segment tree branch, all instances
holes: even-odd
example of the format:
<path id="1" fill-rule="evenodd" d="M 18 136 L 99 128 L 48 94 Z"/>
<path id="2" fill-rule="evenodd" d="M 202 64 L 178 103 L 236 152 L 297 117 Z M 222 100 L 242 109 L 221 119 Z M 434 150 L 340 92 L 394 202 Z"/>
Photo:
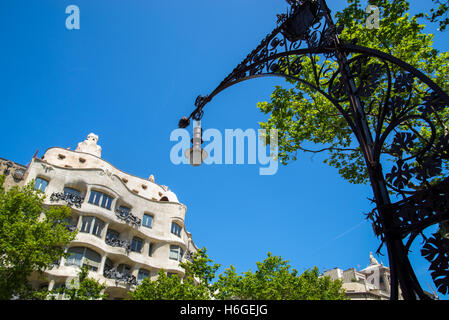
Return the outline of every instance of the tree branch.
<path id="1" fill-rule="evenodd" d="M 319 150 L 311 150 L 300 147 L 297 148 L 305 152 L 314 153 L 320 153 L 326 151 L 351 151 L 355 152 L 359 151 L 358 149 L 344 148 L 334 148 L 332 147 L 326 148 Z"/>

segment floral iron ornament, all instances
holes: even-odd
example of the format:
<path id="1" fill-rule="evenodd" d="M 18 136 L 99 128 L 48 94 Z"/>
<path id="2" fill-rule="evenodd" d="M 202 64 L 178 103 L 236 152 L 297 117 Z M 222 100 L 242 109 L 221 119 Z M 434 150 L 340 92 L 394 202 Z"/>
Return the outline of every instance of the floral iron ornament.
<path id="1" fill-rule="evenodd" d="M 179 127 L 186 128 L 192 119 L 200 121 L 204 114 L 204 107 L 220 92 L 240 82 L 260 77 L 277 76 L 300 82 L 326 98 L 346 121 L 356 138 L 365 162 L 368 176 L 373 190 L 376 208 L 367 217 L 372 221 L 375 234 L 381 239 L 382 245 L 386 244 L 390 266 L 391 300 L 399 299 L 399 285 L 404 299 L 429 299 L 420 286 L 409 260 L 408 253 L 412 243 L 427 227 L 449 221 L 449 179 L 446 174 L 449 167 L 449 96 L 434 82 L 420 71 L 403 61 L 380 51 L 340 41 L 339 36 L 342 29 L 334 24 L 325 0 L 290 1 L 292 7 L 287 14 L 278 15 L 278 25 L 208 96 L 199 96 L 195 102 L 195 109 L 189 117 L 182 118 L 179 122 Z M 448 246 L 446 239 L 435 235 L 429 239 L 425 238 L 422 254 L 430 263 L 431 274 L 439 291 L 445 295 L 449 290 Z"/>
<path id="2" fill-rule="evenodd" d="M 441 234 L 437 233 L 427 240 L 421 252 L 426 259 L 431 262 L 430 268 L 432 277 L 436 286 L 438 287 L 440 292 L 444 294 L 448 294 L 449 282 L 449 238 L 444 238 Z"/>

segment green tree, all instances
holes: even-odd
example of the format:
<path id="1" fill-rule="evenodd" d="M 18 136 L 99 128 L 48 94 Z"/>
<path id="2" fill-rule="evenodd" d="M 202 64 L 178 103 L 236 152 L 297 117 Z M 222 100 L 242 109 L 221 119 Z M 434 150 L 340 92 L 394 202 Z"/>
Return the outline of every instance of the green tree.
<path id="1" fill-rule="evenodd" d="M 215 277 L 215 273 L 220 265 L 211 263 L 214 262 L 208 257 L 206 248 L 202 248 L 195 253 L 192 257 L 192 261 L 181 262 L 180 265 L 185 271 L 185 275 L 182 279 L 178 276 L 168 276 L 163 269 L 159 270 L 157 279 L 152 281 L 148 278 L 144 279 L 140 285 L 130 294 L 133 300 L 208 300 L 212 296 L 210 283 Z"/>
<path id="2" fill-rule="evenodd" d="M 34 190 L 34 181 L 20 188 L 16 186 L 5 192 L 4 185 L 5 176 L 0 176 L 0 299 L 4 300 L 15 297 L 28 298 L 34 294 L 27 279 L 34 270 L 40 274 L 54 262 L 60 259 L 64 254 L 64 247 L 70 243 L 76 236 L 76 232 L 70 232 L 67 228 L 68 224 L 65 220 L 71 216 L 71 209 L 63 206 L 46 208 L 42 205 L 45 197 L 42 192 Z"/>
<path id="3" fill-rule="evenodd" d="M 215 295 L 216 299 L 271 300 L 345 300 L 345 294 L 340 280 L 332 281 L 329 277 L 325 277 L 320 274 L 318 268 L 315 267 L 300 274 L 296 269 L 292 269 L 288 261 L 284 260 L 280 257 L 268 253 L 268 257 L 262 262 L 256 262 L 257 269 L 254 273 L 249 270 L 241 275 L 237 274 L 234 267 L 227 268 L 214 285 Z"/>
<path id="4" fill-rule="evenodd" d="M 285 165 L 297 159 L 298 152 L 315 153 L 326 153 L 324 163 L 336 168 L 342 177 L 352 183 L 357 184 L 368 183 L 368 177 L 365 161 L 351 129 L 343 117 L 324 96 L 300 82 L 289 80 L 291 87 L 287 89 L 277 85 L 269 102 L 262 102 L 257 105 L 263 113 L 271 115 L 268 120 L 259 124 L 263 130 L 279 129 L 279 160 Z M 423 33 L 424 26 L 417 22 L 418 17 L 409 15 L 409 3 L 404 0 L 370 0 L 369 4 L 379 6 L 381 16 L 380 29 L 367 29 L 366 24 L 367 15 L 359 0 L 347 0 L 348 5 L 343 11 L 336 14 L 339 25 L 344 27 L 340 38 L 345 42 L 357 42 L 358 45 L 376 49 L 392 55 L 412 65 L 425 73 L 447 92 L 449 88 L 448 76 L 449 72 L 449 52 L 439 52 L 432 48 L 434 35 Z M 299 76 L 310 83 L 315 83 L 315 73 L 309 60 L 304 60 Z M 316 57 L 317 69 L 336 70 L 338 65 L 332 60 Z M 385 84 L 379 86 L 373 94 L 362 103 L 368 105 L 375 100 L 383 101 L 381 92 L 385 92 Z M 378 104 L 374 103 L 371 112 L 367 117 L 368 124 L 373 133 L 378 117 L 376 108 Z M 443 123 L 437 128 L 438 133 L 447 132 L 449 115 L 447 110 L 438 114 Z M 323 83 L 329 82 L 327 76 L 333 72 L 324 72 L 318 82 Z M 419 133 L 425 138 L 430 134 L 424 128 L 418 128 Z M 415 84 L 418 91 L 424 92 L 425 88 Z M 348 107 L 347 103 L 342 103 L 344 108 Z M 410 101 L 417 98 L 411 96 Z M 391 71 L 398 73 L 399 69 Z M 415 122 L 412 126 L 419 126 Z M 445 169 L 449 168 L 446 162 Z"/>
<path id="5" fill-rule="evenodd" d="M 179 276 L 169 276 L 161 269 L 156 280 L 144 279 L 140 285 L 130 295 L 135 300 L 208 300 L 212 298 L 217 299 L 286 300 L 341 300 L 345 298 L 341 280 L 332 281 L 329 277 L 323 277 L 316 267 L 301 274 L 280 257 L 273 256 L 269 252 L 267 258 L 262 262 L 257 262 L 257 271 L 253 273 L 249 271 L 239 276 L 232 265 L 222 273 L 214 283 L 215 275 L 220 265 L 216 264 L 207 256 L 205 247 L 194 254 L 193 260 L 180 264 L 185 270 L 185 276 L 182 280 Z"/>
<path id="6" fill-rule="evenodd" d="M 425 17 L 431 22 L 438 22 L 440 31 L 445 31 L 447 27 L 449 24 L 449 19 L 448 15 L 449 9 L 449 1 L 447 0 L 432 0 L 435 6 L 430 11 L 430 15 L 426 13 L 422 13 L 417 16 L 421 17 Z"/>
<path id="7" fill-rule="evenodd" d="M 67 299 L 72 300 L 99 300 L 107 298 L 107 294 L 101 292 L 106 288 L 106 284 L 102 284 L 98 281 L 94 279 L 88 277 L 89 267 L 88 265 L 83 265 L 77 277 L 77 278 L 71 280 L 71 285 L 67 288 L 60 288 L 53 291 L 50 293 L 59 294 L 64 294 Z"/>

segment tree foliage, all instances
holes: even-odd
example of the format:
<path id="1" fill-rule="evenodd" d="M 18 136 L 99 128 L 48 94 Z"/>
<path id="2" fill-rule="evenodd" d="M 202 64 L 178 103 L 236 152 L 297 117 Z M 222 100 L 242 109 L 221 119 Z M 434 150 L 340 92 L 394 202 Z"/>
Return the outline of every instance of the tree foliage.
<path id="1" fill-rule="evenodd" d="M 435 8 L 434 6 L 430 11 L 430 14 L 426 13 L 422 13 L 417 16 L 421 17 L 425 17 L 431 22 L 438 22 L 439 24 L 439 30 L 444 32 L 449 24 L 449 19 L 448 15 L 449 9 L 449 0 L 432 0 L 434 4 Z"/>
<path id="2" fill-rule="evenodd" d="M 327 277 L 321 277 L 316 267 L 301 274 L 296 270 L 291 268 L 288 262 L 277 256 L 273 256 L 269 253 L 267 258 L 262 262 L 257 262 L 258 269 L 254 274 L 250 271 L 238 276 L 232 265 L 215 279 L 215 273 L 220 266 L 208 258 L 205 247 L 194 255 L 192 262 L 188 261 L 182 265 L 186 272 L 183 280 L 177 276 L 168 277 L 164 271 L 160 269 L 157 280 L 146 279 L 130 294 L 134 300 L 189 300 L 228 299 L 275 300 L 339 300 L 344 299 L 344 292 L 341 281 L 332 281 Z"/>
<path id="3" fill-rule="evenodd" d="M 297 159 L 299 152 L 318 153 L 327 152 L 324 163 L 336 168 L 342 177 L 352 183 L 357 184 L 368 183 L 368 176 L 364 158 L 350 127 L 331 102 L 315 90 L 299 82 L 288 80 L 291 88 L 276 87 L 269 102 L 262 102 L 257 105 L 263 113 L 271 115 L 268 120 L 260 124 L 262 129 L 279 129 L 279 160 L 285 165 Z M 424 26 L 417 22 L 418 17 L 409 15 L 409 2 L 404 0 L 370 0 L 369 4 L 374 5 L 380 8 L 381 20 L 379 29 L 367 29 L 366 24 L 367 15 L 359 0 L 347 0 L 348 4 L 344 10 L 337 13 L 338 24 L 344 28 L 340 37 L 346 43 L 356 42 L 358 46 L 373 48 L 392 55 L 406 62 L 424 72 L 444 90 L 449 92 L 448 67 L 449 52 L 440 53 L 432 47 L 434 35 L 423 33 Z M 304 60 L 299 77 L 310 83 L 315 83 L 314 74 L 310 61 Z M 335 61 L 314 57 L 318 69 L 336 70 L 338 66 Z M 375 122 L 378 117 L 374 110 L 367 117 L 368 124 L 374 133 Z M 382 100 L 380 92 L 385 89 L 381 86 L 368 98 Z M 444 121 L 443 129 L 447 131 L 448 117 L 447 110 L 439 115 Z M 324 74 L 319 83 L 325 83 L 329 81 Z M 420 132 L 425 136 L 429 132 Z"/>
<path id="4" fill-rule="evenodd" d="M 268 300 L 345 300 L 344 291 L 340 280 L 332 280 L 328 277 L 321 276 L 317 267 L 305 271 L 300 275 L 296 269 L 292 269 L 288 261 L 284 260 L 280 257 L 268 253 L 268 257 L 262 262 L 256 262 L 257 270 L 254 272 L 248 271 L 240 275 L 237 274 L 234 267 L 227 268 L 224 273 L 220 275 L 218 281 L 213 285 L 216 292 L 215 296 L 219 299 Z"/>
<path id="5" fill-rule="evenodd" d="M 71 280 L 71 284 L 69 287 L 65 287 L 53 290 L 49 293 L 56 294 L 64 294 L 65 298 L 72 300 L 99 300 L 107 298 L 107 294 L 102 293 L 106 286 L 105 284 L 102 284 L 98 281 L 92 278 L 88 278 L 89 269 L 89 265 L 83 265 L 81 268 L 77 278 Z"/>
<path id="6" fill-rule="evenodd" d="M 202 248 L 195 253 L 190 261 L 179 263 L 185 269 L 185 275 L 182 279 L 176 275 L 168 276 L 163 269 L 159 270 L 157 280 L 152 280 L 149 278 L 144 279 L 140 285 L 134 291 L 130 293 L 132 299 L 137 300 L 209 300 L 211 296 L 209 283 L 215 278 L 215 272 L 221 266 L 217 264 L 211 264 L 213 261 L 208 257 L 206 248 Z"/>
<path id="7" fill-rule="evenodd" d="M 189 279 L 182 279 L 176 275 L 168 276 L 163 269 L 159 270 L 157 279 L 153 281 L 148 278 L 144 279 L 140 285 L 134 291 L 130 293 L 132 299 L 137 300 L 209 300 L 209 293 L 207 289 L 202 286 L 196 287 L 194 283 Z"/>
<path id="8" fill-rule="evenodd" d="M 3 186 L 5 177 L 0 175 L 0 299 L 10 299 L 14 297 L 27 298 L 33 292 L 27 278 L 34 271 L 41 273 L 64 255 L 64 247 L 75 238 L 77 232 L 70 232 L 67 228 L 68 223 L 64 220 L 71 216 L 71 209 L 67 207 L 56 207 L 44 208 L 43 203 L 45 197 L 41 191 L 34 190 L 34 181 L 20 188 L 16 186 L 6 192 Z"/>

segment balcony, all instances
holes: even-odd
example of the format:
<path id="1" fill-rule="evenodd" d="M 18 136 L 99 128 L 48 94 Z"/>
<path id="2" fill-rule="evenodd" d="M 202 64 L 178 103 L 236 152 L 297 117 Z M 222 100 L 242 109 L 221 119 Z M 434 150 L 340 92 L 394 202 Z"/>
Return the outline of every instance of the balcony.
<path id="1" fill-rule="evenodd" d="M 188 250 L 186 252 L 185 250 L 184 257 L 187 261 L 192 262 L 194 261 L 192 252 Z"/>
<path id="2" fill-rule="evenodd" d="M 131 223 L 134 227 L 138 228 L 141 224 L 141 219 L 133 215 L 130 211 L 121 209 L 117 209 L 116 212 L 116 214 L 117 218 L 128 223 Z"/>
<path id="3" fill-rule="evenodd" d="M 58 202 L 62 200 L 66 202 L 69 207 L 74 206 L 78 208 L 80 208 L 85 198 L 78 195 L 70 193 L 58 192 L 56 192 L 51 194 L 50 199 L 51 202 Z"/>
<path id="4" fill-rule="evenodd" d="M 110 246 L 115 247 L 120 247 L 125 248 L 125 249 L 128 253 L 131 247 L 129 241 L 125 240 L 121 240 L 116 237 L 106 237 L 105 239 L 105 243 Z"/>
<path id="5" fill-rule="evenodd" d="M 136 277 L 128 273 L 122 273 L 120 272 L 115 268 L 112 269 L 104 271 L 104 277 L 110 279 L 115 280 L 116 284 L 116 285 L 120 282 L 130 285 L 137 285 L 138 283 Z"/>

